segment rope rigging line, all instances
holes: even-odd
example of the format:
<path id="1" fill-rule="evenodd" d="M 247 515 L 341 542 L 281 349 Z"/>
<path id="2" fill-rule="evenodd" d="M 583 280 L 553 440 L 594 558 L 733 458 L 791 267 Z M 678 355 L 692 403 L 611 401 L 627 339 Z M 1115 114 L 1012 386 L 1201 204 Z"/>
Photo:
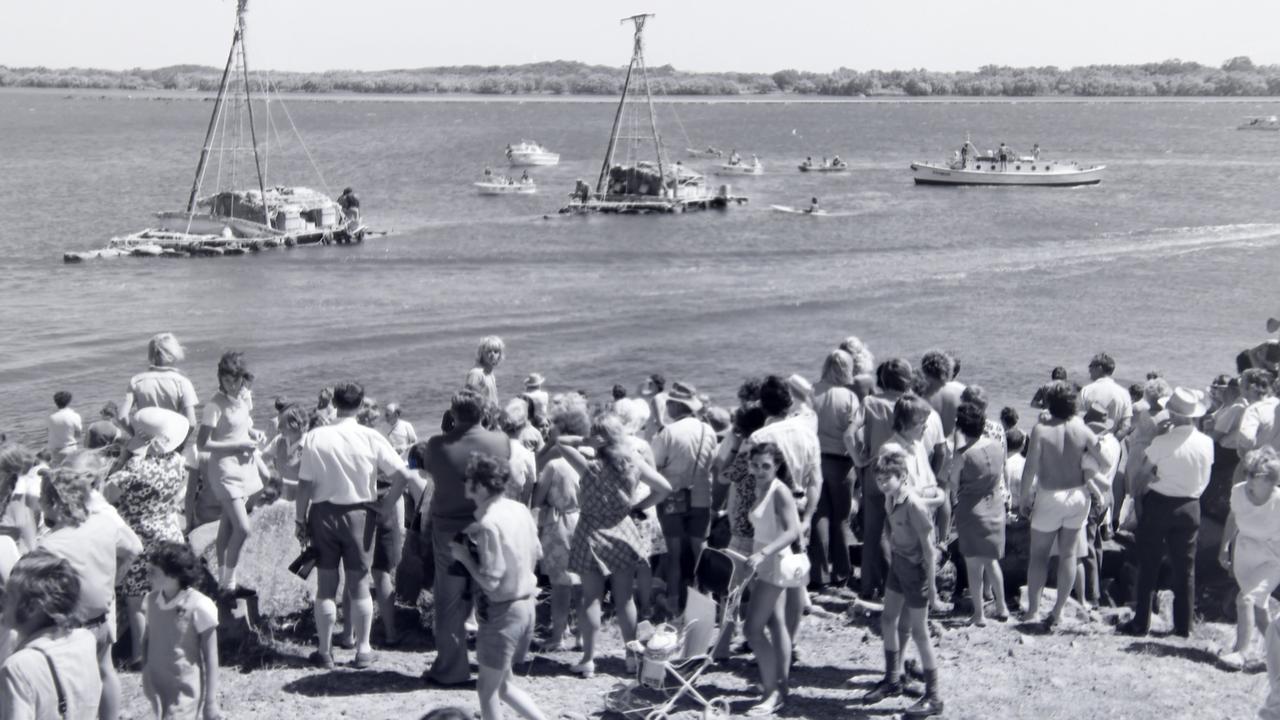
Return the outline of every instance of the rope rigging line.
<path id="1" fill-rule="evenodd" d="M 298 142 L 320 182 L 326 195 L 332 194 L 328 185 L 321 171 L 310 152 L 289 111 L 286 104 L 279 98 L 277 90 L 277 100 L 276 104 L 281 108 Z M 272 85 L 270 89 L 275 89 Z"/>

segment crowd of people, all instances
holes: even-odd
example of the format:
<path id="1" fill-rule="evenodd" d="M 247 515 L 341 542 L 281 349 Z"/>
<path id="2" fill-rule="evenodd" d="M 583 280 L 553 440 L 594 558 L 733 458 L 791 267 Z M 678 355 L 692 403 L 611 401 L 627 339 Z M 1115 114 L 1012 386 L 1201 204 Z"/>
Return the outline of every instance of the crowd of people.
<path id="1" fill-rule="evenodd" d="M 338 649 L 353 650 L 352 668 L 375 664 L 374 642 L 391 648 L 403 640 L 395 625 L 396 573 L 403 562 L 421 562 L 431 585 L 435 656 L 422 678 L 431 687 L 458 687 L 472 681 L 467 637 L 473 634 L 481 715 L 499 719 L 503 703 L 526 719 L 547 717 L 511 672 L 530 650 L 582 649 L 565 673 L 592 678 L 599 656 L 620 653 L 630 674 L 643 659 L 627 647 L 644 621 L 679 621 L 705 553 L 724 553 L 751 579 L 743 617 L 724 616 L 716 656 L 730 654 L 736 625 L 758 666 L 760 698 L 746 714 L 770 717 L 786 706 L 811 591 L 831 592 L 880 611 L 885 673 L 862 700 L 869 706 L 904 694 L 917 679 L 925 685 L 906 717 L 935 717 L 944 707 L 928 618 L 963 611 L 976 628 L 1009 621 L 1026 577 L 1022 620 L 1050 631 L 1064 622 L 1098 623 L 1095 609 L 1113 592 L 1101 570 L 1110 538 L 1130 537 L 1133 615 L 1118 632 L 1147 635 L 1162 566 L 1172 567 L 1172 632 L 1187 638 L 1195 623 L 1195 556 L 1202 511 L 1225 522 L 1218 559 L 1238 583 L 1236 642 L 1218 658 L 1224 669 L 1241 669 L 1255 660 L 1255 637 L 1266 634 L 1269 657 L 1280 658 L 1280 635 L 1267 603 L 1280 581 L 1280 425 L 1275 359 L 1262 350 L 1240 355 L 1235 376 L 1219 375 L 1205 390 L 1172 386 L 1156 372 L 1127 389 L 1115 380 L 1116 362 L 1104 352 L 1093 356 L 1083 388 L 1058 367 L 1031 401 L 1039 413 L 1024 432 L 1014 408 L 989 409 L 986 391 L 961 379 L 960 359 L 943 350 L 877 363 L 863 341 L 847 337 L 827 354 L 814 384 L 798 373 L 746 379 L 732 407 L 714 404 L 690 382 L 652 374 L 633 393 L 621 384 L 597 397 L 577 390 L 551 394 L 537 372 L 506 394 L 498 372 L 507 350 L 501 338 L 485 337 L 436 431 L 422 442 L 395 402 L 381 406 L 354 380 L 325 387 L 314 404 L 276 399 L 270 427 L 254 428 L 253 374 L 246 354 L 229 350 L 216 364 L 217 390 L 203 404 L 183 370 L 184 350 L 173 334 L 161 333 L 148 343 L 148 369 L 130 379 L 122 403 L 108 403 L 86 432 L 66 390 L 56 393 L 45 448 L 0 443 L 0 718 L 118 718 L 121 692 L 112 646 L 128 641 L 126 670 L 140 672 L 157 718 L 218 718 L 218 611 L 254 594 L 236 569 L 253 539 L 252 511 L 265 500 L 293 504 L 298 536 L 316 566 L 314 666 L 332 669 Z M 209 519 L 219 523 L 211 557 L 202 561 L 188 543 L 188 532 Z M 610 649 L 600 631 L 606 609 L 615 617 L 625 647 Z M 1280 667 L 1270 667 L 1273 688 L 1262 717 L 1280 718 Z M 551 607 L 542 637 L 534 639 L 538 599 L 545 594 Z M 1046 612 L 1041 601 L 1055 562 L 1056 596 Z M 953 588 L 939 586 L 940 569 L 955 566 Z M 920 660 L 906 661 L 909 639 Z"/>

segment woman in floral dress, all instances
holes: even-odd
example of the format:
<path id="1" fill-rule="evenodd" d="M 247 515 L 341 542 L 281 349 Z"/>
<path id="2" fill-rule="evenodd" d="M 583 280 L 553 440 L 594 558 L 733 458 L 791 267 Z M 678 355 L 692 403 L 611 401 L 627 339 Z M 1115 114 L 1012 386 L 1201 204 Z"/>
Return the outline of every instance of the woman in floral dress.
<path id="1" fill-rule="evenodd" d="M 147 559 L 152 549 L 164 542 L 186 543 L 183 531 L 183 504 L 188 476 L 181 446 L 191 426 L 183 415 L 157 407 L 139 409 L 133 419 L 135 432 L 122 466 L 107 478 L 105 493 L 115 506 L 120 516 L 143 542 L 145 552 L 133 561 L 118 589 L 125 596 L 131 634 L 131 665 L 138 667 L 142 665 L 146 616 L 144 603 L 146 595 L 152 590 Z"/>
<path id="2" fill-rule="evenodd" d="M 596 459 L 588 461 L 576 447 L 583 439 L 555 434 L 554 438 L 563 456 L 580 475 L 579 497 L 581 512 L 571 543 L 568 570 L 581 576 L 583 590 L 579 608 L 579 620 L 582 632 L 583 659 L 570 670 L 586 678 L 594 674 L 595 641 L 600 627 L 602 599 L 608 577 L 624 643 L 635 638 L 636 610 L 632 595 L 635 566 L 647 560 L 648 542 L 641 534 L 632 514 L 657 505 L 670 493 L 670 484 L 635 452 L 621 419 L 614 415 L 604 415 L 594 421 L 587 441 L 596 451 Z M 647 484 L 652 492 L 643 502 L 633 506 L 631 499 L 638 481 Z M 628 653 L 626 657 L 628 671 L 634 671 L 636 660 Z"/>

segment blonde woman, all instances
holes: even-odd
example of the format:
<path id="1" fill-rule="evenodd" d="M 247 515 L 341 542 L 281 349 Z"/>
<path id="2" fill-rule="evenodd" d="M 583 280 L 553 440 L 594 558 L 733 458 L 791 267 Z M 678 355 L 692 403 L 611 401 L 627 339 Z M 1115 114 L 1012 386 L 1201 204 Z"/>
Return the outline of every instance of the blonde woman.
<path id="1" fill-rule="evenodd" d="M 185 350 L 173 333 L 164 332 L 153 336 L 148 343 L 148 354 L 149 370 L 136 375 L 130 381 L 128 391 L 117 415 L 127 424 L 131 424 L 132 414 L 145 407 L 158 407 L 178 413 L 187 418 L 190 427 L 195 428 L 197 424 L 196 410 L 198 399 L 192 382 L 175 366 L 185 359 Z"/>
<path id="2" fill-rule="evenodd" d="M 464 382 L 464 387 L 475 390 L 485 398 L 488 404 L 499 405 L 496 381 L 494 371 L 504 358 L 505 348 L 503 340 L 497 336 L 487 336 L 481 340 L 477 350 L 476 365 L 468 372 Z"/>

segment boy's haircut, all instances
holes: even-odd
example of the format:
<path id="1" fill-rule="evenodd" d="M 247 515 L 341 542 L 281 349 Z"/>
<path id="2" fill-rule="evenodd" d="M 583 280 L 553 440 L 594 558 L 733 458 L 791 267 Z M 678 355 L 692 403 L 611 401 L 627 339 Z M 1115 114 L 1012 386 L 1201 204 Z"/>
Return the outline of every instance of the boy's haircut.
<path id="1" fill-rule="evenodd" d="M 199 559 L 187 543 L 167 542 L 160 542 L 151 552 L 148 557 L 149 563 L 157 568 L 164 574 L 177 580 L 181 588 L 185 589 L 197 584 L 202 574 L 202 567 Z"/>
<path id="2" fill-rule="evenodd" d="M 969 438 L 975 439 L 980 437 L 984 434 L 986 419 L 983 406 L 970 402 L 963 402 L 957 410 L 956 427 Z"/>
<path id="3" fill-rule="evenodd" d="M 275 409 L 278 414 L 286 408 L 290 406 L 291 404 L 287 398 L 283 396 L 275 396 L 273 403 Z"/>
<path id="4" fill-rule="evenodd" d="M 950 381 L 953 377 L 954 361 L 946 352 L 939 350 L 930 350 L 922 357 L 920 369 L 924 375 L 930 378 L 943 381 Z"/>
<path id="5" fill-rule="evenodd" d="M 611 395 L 615 401 L 620 400 L 627 397 L 627 389 L 620 384 L 614 384 L 611 389 Z"/>
<path id="6" fill-rule="evenodd" d="M 1068 380 L 1068 373 L 1065 367 L 1059 366 L 1055 366 L 1051 371 L 1051 380 Z"/>
<path id="7" fill-rule="evenodd" d="M 52 624 L 62 628 L 72 628 L 80 622 L 74 615 L 80 593 L 81 582 L 78 574 L 68 561 L 44 549 L 37 549 L 25 555 L 14 565 L 4 588 L 6 595 L 14 596 L 15 617 L 10 619 L 13 625 L 24 625 L 39 613 L 45 616 Z"/>
<path id="8" fill-rule="evenodd" d="M 648 378 L 649 383 L 653 386 L 656 392 L 661 392 L 665 390 L 666 382 L 665 376 L 661 373 L 652 373 Z"/>
<path id="9" fill-rule="evenodd" d="M 782 452 L 779 446 L 771 442 L 764 442 L 752 446 L 749 454 L 749 458 L 754 458 L 760 455 L 768 455 L 773 459 L 776 469 L 777 478 L 789 487 L 793 487 L 785 457 Z"/>
<path id="10" fill-rule="evenodd" d="M 1000 410 L 1000 421 L 1007 431 L 1016 428 L 1020 418 L 1016 409 L 1012 407 L 1006 406 Z"/>
<path id="11" fill-rule="evenodd" d="M 961 403 L 971 403 L 979 406 L 985 413 L 989 406 L 988 396 L 984 388 L 979 385 L 969 385 L 962 391 L 960 399 Z"/>
<path id="12" fill-rule="evenodd" d="M 1015 427 L 1006 434 L 1007 447 L 1010 452 L 1017 453 L 1021 451 L 1025 443 L 1025 434 L 1019 429 Z"/>
<path id="13" fill-rule="evenodd" d="M 913 371 L 909 362 L 902 358 L 892 358 L 880 366 L 877 371 L 877 380 L 881 387 L 888 391 L 897 392 L 906 392 L 911 389 L 913 378 Z"/>
<path id="14" fill-rule="evenodd" d="M 1048 386 L 1045 399 L 1048 411 L 1054 418 L 1066 420 L 1076 415 L 1078 393 L 1069 383 L 1062 381 L 1055 381 Z"/>
<path id="15" fill-rule="evenodd" d="M 742 404 L 758 402 L 760 396 L 760 390 L 762 383 L 762 378 L 745 378 L 737 390 L 737 398 Z"/>
<path id="16" fill-rule="evenodd" d="M 1108 376 L 1113 374 L 1116 366 L 1115 360 L 1106 352 L 1101 352 L 1094 355 L 1090 362 L 1090 367 L 1095 367 L 1101 370 L 1103 374 Z"/>
<path id="17" fill-rule="evenodd" d="M 484 487 L 493 495 L 501 495 L 505 492 L 510 476 L 510 464 L 490 455 L 482 453 L 473 453 L 468 463 L 466 471 L 466 477 L 468 481 L 474 482 Z"/>
<path id="18" fill-rule="evenodd" d="M 107 401 L 100 410 L 100 415 L 104 418 L 113 419 L 117 417 L 119 412 L 117 403 L 113 401 Z"/>
<path id="19" fill-rule="evenodd" d="M 760 404 L 768 416 L 781 416 L 789 411 L 793 401 L 791 393 L 785 378 L 775 375 L 769 375 L 764 380 L 760 389 Z"/>
<path id="20" fill-rule="evenodd" d="M 747 407 L 735 410 L 733 414 L 733 425 L 735 433 L 742 438 L 746 438 L 764 426 L 767 418 L 763 410 L 756 403 Z"/>
<path id="21" fill-rule="evenodd" d="M 54 394 L 53 399 L 56 407 L 62 409 L 68 406 L 72 399 L 72 395 L 70 392 L 63 390 L 64 391 L 59 391 Z"/>
<path id="22" fill-rule="evenodd" d="M 916 395 L 908 393 L 898 398 L 894 405 L 893 426 L 895 432 L 901 432 L 926 422 L 932 409 L 928 402 Z"/>
<path id="23" fill-rule="evenodd" d="M 333 404 L 336 410 L 343 412 L 351 412 L 360 410 L 364 400 L 364 389 L 362 385 L 353 381 L 335 383 L 333 390 Z"/>
<path id="24" fill-rule="evenodd" d="M 486 414 L 486 398 L 470 388 L 459 391 L 452 396 L 450 412 L 457 424 L 471 426 L 481 422 Z"/>
<path id="25" fill-rule="evenodd" d="M 910 473 L 908 468 L 906 455 L 901 451 L 890 449 L 881 452 L 873 462 L 872 468 L 875 478 L 887 476 L 906 478 Z"/>

